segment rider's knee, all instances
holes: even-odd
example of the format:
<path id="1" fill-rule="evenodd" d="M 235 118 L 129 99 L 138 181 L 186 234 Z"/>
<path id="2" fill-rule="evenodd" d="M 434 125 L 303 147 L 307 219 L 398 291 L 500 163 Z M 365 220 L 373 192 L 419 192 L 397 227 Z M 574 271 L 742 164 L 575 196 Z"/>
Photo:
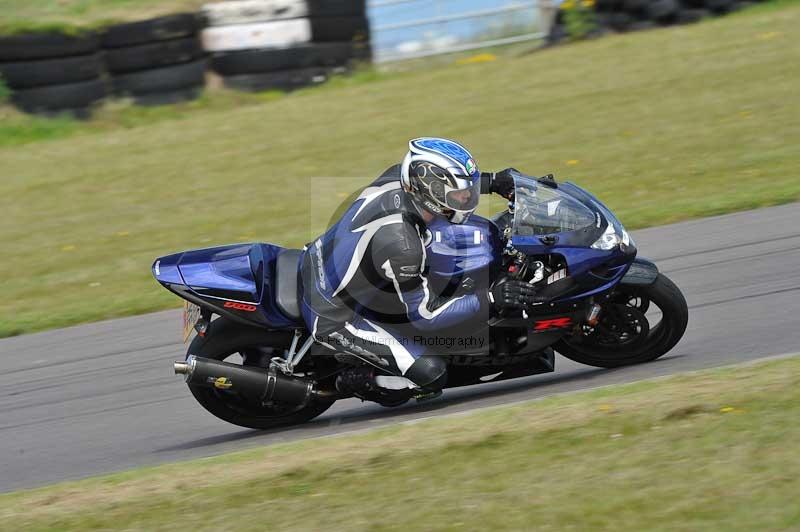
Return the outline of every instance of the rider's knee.
<path id="1" fill-rule="evenodd" d="M 441 390 L 446 383 L 447 375 L 447 364 L 443 358 L 436 356 L 423 356 L 419 358 L 409 367 L 404 376 L 413 382 L 419 387 L 434 390 Z"/>

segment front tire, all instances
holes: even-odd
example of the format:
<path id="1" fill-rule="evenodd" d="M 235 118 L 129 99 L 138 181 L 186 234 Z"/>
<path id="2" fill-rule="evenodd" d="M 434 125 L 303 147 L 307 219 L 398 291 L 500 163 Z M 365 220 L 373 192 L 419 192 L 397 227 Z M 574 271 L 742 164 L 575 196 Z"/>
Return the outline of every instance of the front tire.
<path id="1" fill-rule="evenodd" d="M 301 424 L 318 416 L 328 409 L 335 401 L 327 401 L 316 398 L 312 399 L 305 405 L 298 407 L 291 405 L 259 405 L 238 395 L 227 391 L 189 385 L 189 389 L 197 401 L 208 411 L 220 419 L 239 426 L 262 430 Z M 239 353 L 245 365 L 254 365 L 266 368 L 270 357 L 264 351 L 274 347 L 279 353 L 290 344 L 292 336 L 290 332 L 280 332 L 268 331 L 230 321 L 223 318 L 219 318 L 212 322 L 204 337 L 197 336 L 189 346 L 187 354 L 222 361 Z"/>
<path id="2" fill-rule="evenodd" d="M 682 337 L 688 324 L 688 309 L 686 301 L 679 288 L 664 274 L 659 274 L 653 284 L 644 286 L 621 285 L 616 288 L 611 300 L 604 307 L 597 330 L 605 329 L 609 334 L 596 331 L 588 335 L 576 335 L 562 339 L 554 348 L 562 355 L 574 361 L 595 367 L 612 368 L 652 361 L 664 355 L 675 346 Z M 660 321 L 651 327 L 645 313 L 653 306 L 657 307 L 662 316 Z M 611 325 L 608 321 L 617 318 L 617 324 Z M 618 323 L 627 320 L 621 328 Z M 612 341 L 616 332 L 618 341 Z"/>

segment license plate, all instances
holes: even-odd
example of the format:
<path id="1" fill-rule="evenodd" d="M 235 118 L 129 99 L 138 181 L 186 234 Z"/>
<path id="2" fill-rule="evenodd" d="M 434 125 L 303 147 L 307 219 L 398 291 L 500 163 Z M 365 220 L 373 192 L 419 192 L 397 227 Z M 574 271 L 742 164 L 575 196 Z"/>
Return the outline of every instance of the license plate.
<path id="1" fill-rule="evenodd" d="M 191 336 L 194 330 L 195 325 L 201 317 L 201 308 L 198 306 L 185 300 L 183 308 L 183 329 L 182 333 L 183 337 L 183 343 L 186 344 Z"/>

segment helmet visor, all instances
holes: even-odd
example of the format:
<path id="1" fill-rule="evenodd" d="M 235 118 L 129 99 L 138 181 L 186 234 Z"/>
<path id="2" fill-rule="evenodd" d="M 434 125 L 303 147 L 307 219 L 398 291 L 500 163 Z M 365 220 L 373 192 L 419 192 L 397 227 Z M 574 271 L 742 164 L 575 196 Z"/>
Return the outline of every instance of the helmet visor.
<path id="1" fill-rule="evenodd" d="M 480 180 L 476 180 L 460 178 L 459 181 L 464 182 L 465 188 L 460 188 L 456 189 L 446 186 L 445 200 L 444 202 L 447 208 L 457 211 L 472 211 L 478 206 L 480 193 Z"/>

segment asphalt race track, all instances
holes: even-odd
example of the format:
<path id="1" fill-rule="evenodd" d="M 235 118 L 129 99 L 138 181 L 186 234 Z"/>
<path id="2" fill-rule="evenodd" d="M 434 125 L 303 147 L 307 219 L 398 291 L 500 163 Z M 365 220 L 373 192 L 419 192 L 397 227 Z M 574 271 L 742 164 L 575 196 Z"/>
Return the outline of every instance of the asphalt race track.
<path id="1" fill-rule="evenodd" d="M 351 400 L 338 403 L 322 417 L 301 427 L 275 432 L 260 432 L 242 429 L 217 420 L 196 404 L 179 377 L 172 374 L 172 361 L 184 358 L 178 310 L 0 340 L 0 492 L 148 465 L 217 454 L 257 445 L 344 432 L 527 399 L 567 391 L 728 364 L 800 350 L 800 203 L 783 206 L 648 229 L 633 234 L 642 256 L 652 259 L 683 289 L 690 306 L 690 321 L 686 336 L 671 353 L 655 363 L 615 370 L 600 370 L 557 359 L 557 373 L 449 391 L 431 403 L 411 404 L 392 410 Z"/>

